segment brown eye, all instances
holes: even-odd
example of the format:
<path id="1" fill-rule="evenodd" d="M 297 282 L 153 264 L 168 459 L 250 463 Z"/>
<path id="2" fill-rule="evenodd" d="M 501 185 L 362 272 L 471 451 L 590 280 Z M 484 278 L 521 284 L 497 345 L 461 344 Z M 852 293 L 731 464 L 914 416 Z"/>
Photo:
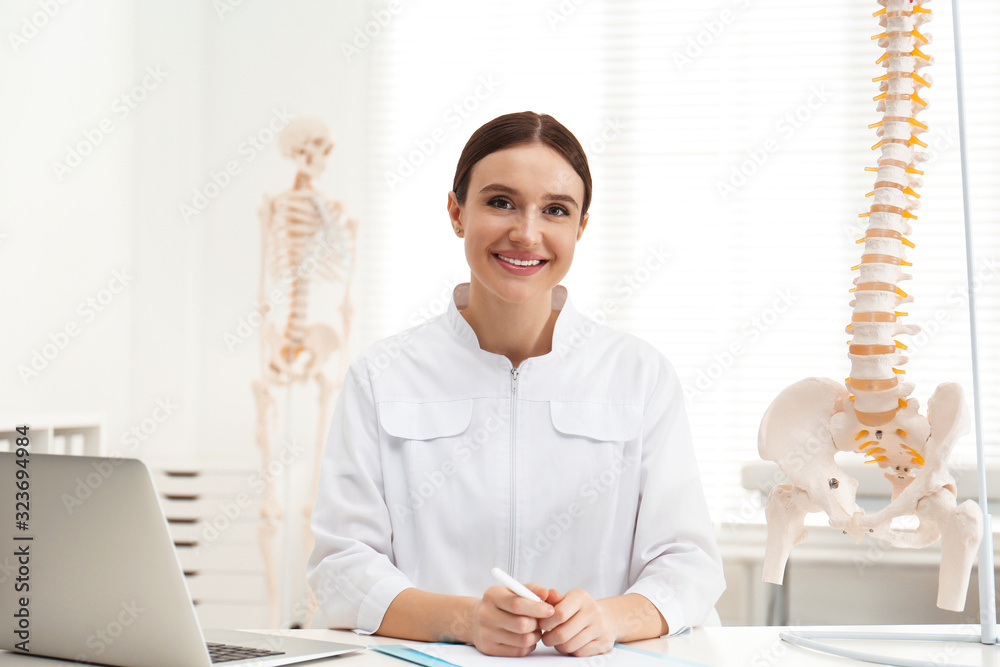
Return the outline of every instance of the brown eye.
<path id="1" fill-rule="evenodd" d="M 494 197 L 487 202 L 488 206 L 502 210 L 509 210 L 513 208 L 513 205 L 510 201 L 503 197 Z"/>

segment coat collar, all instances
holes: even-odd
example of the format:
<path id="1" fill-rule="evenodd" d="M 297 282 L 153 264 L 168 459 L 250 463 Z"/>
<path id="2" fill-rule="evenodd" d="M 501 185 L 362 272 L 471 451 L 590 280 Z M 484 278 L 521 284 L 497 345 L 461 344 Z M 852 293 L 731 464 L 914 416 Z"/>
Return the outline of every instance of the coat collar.
<path id="1" fill-rule="evenodd" d="M 568 295 L 568 290 L 562 285 L 556 285 L 552 291 L 552 309 L 559 312 L 553 331 L 552 350 L 565 349 L 571 336 L 578 332 L 583 319 L 574 306 Z M 476 349 L 480 349 L 478 338 L 470 325 L 459 312 L 468 305 L 469 293 L 469 283 L 460 283 L 453 289 L 453 296 L 446 313 L 446 319 L 450 327 L 459 338 Z"/>

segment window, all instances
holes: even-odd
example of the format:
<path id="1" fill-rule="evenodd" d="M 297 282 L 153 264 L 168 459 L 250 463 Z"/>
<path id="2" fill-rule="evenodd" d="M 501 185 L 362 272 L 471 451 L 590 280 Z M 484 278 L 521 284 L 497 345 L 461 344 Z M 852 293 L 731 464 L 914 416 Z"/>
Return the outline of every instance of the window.
<path id="1" fill-rule="evenodd" d="M 850 370 L 844 328 L 850 320 L 851 266 L 858 264 L 867 191 L 872 190 L 874 155 L 877 85 L 870 80 L 885 71 L 874 63 L 882 52 L 870 36 L 879 32 L 875 2 L 802 3 L 790 0 L 687 3 L 646 0 L 567 0 L 494 2 L 407 1 L 370 47 L 370 224 L 364 225 L 360 268 L 362 341 L 385 336 L 444 310 L 452 285 L 469 278 L 460 243 L 449 226 L 444 206 L 458 156 L 471 131 L 498 114 L 528 109 L 552 114 L 573 130 L 589 152 L 595 185 L 591 220 L 566 283 L 579 310 L 594 314 L 608 298 L 617 305 L 607 322 L 649 340 L 674 363 L 687 389 L 687 404 L 707 495 L 716 520 L 730 520 L 746 493 L 740 486 L 740 466 L 757 458 L 757 429 L 766 407 L 783 388 L 806 376 L 845 378 Z M 910 257 L 915 278 L 903 287 L 916 298 L 905 321 L 925 328 L 912 342 L 907 375 L 922 406 L 940 381 L 961 381 L 972 401 L 953 52 L 950 7 L 933 5 L 932 85 L 921 120 L 930 125 L 928 158 Z M 1000 5 L 982 0 L 962 3 L 977 267 L 986 443 L 990 457 L 1000 456 L 1000 340 L 995 335 L 1000 314 L 1000 149 L 1000 58 L 994 44 L 1000 29 Z M 973 437 L 963 439 L 952 460 L 974 461 Z"/>

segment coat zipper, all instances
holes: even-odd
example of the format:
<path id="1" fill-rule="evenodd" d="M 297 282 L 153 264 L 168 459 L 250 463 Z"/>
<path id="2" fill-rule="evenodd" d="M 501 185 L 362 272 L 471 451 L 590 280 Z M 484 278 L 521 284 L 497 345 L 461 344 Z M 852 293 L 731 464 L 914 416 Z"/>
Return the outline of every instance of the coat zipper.
<path id="1" fill-rule="evenodd" d="M 511 505 L 510 516 L 510 542 L 507 571 L 513 576 L 518 576 L 514 573 L 515 545 L 517 530 L 516 521 L 516 453 L 515 433 L 516 429 L 516 404 L 519 369 L 514 366 L 511 370 L 511 398 L 510 461 L 510 501 Z"/>

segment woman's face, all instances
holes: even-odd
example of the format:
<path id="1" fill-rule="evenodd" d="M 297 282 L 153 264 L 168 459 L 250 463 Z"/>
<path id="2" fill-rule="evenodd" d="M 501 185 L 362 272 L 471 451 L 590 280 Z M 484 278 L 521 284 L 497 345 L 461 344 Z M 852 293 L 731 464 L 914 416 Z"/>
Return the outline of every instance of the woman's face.
<path id="1" fill-rule="evenodd" d="M 449 194 L 449 210 L 454 227 L 461 229 L 473 280 L 505 302 L 523 303 L 548 294 L 564 277 L 570 268 L 576 243 L 582 235 L 588 219 L 580 217 L 585 187 L 581 178 L 558 152 L 542 144 L 522 144 L 494 152 L 473 166 L 464 205 L 459 205 L 454 193 Z"/>

